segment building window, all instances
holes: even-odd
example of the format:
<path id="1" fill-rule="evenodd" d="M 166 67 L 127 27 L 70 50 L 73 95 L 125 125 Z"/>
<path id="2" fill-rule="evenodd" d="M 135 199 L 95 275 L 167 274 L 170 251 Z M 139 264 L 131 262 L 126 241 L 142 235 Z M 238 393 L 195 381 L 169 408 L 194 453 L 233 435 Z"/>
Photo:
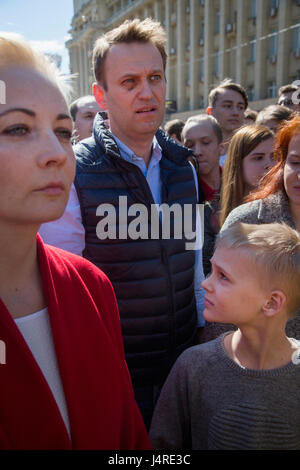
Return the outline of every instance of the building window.
<path id="1" fill-rule="evenodd" d="M 188 86 L 190 86 L 190 79 L 191 75 L 190 70 L 190 66 L 187 67 L 186 76 L 186 86 L 190 87 Z"/>
<path id="2" fill-rule="evenodd" d="M 215 57 L 215 75 L 218 79 L 219 77 L 219 52 L 216 52 Z"/>
<path id="3" fill-rule="evenodd" d="M 277 32 L 273 32 L 269 40 L 269 57 L 272 62 L 276 61 L 278 45 L 278 34 Z"/>
<path id="4" fill-rule="evenodd" d="M 271 0 L 271 2 L 270 7 L 276 9 L 280 8 L 279 7 L 279 0 Z"/>
<path id="5" fill-rule="evenodd" d="M 217 11 L 215 17 L 215 34 L 219 34 L 220 30 L 220 13 L 221 12 Z"/>
<path id="6" fill-rule="evenodd" d="M 204 45 L 204 30 L 205 24 L 204 20 L 201 20 L 200 24 L 200 28 L 199 43 L 200 45 Z"/>
<path id="7" fill-rule="evenodd" d="M 200 82 L 204 82 L 204 58 L 201 58 L 200 61 L 200 65 L 199 76 Z"/>
<path id="8" fill-rule="evenodd" d="M 270 81 L 268 86 L 267 93 L 267 98 L 275 98 L 277 95 L 277 89 L 276 82 L 274 81 L 271 82 Z"/>
<path id="9" fill-rule="evenodd" d="M 252 19 L 256 18 L 257 14 L 257 0 L 251 0 L 250 9 L 250 18 Z"/>
<path id="10" fill-rule="evenodd" d="M 253 63 L 255 62 L 256 54 L 256 38 L 255 40 L 254 38 L 250 40 L 249 45 L 249 57 L 248 61 L 249 63 Z"/>
<path id="11" fill-rule="evenodd" d="M 190 48 L 190 27 L 189 24 L 186 28 L 186 50 L 188 50 L 189 52 Z"/>
<path id="12" fill-rule="evenodd" d="M 247 92 L 249 102 L 250 101 L 254 101 L 255 96 L 254 93 L 254 88 L 252 84 L 250 87 L 249 85 Z"/>
<path id="13" fill-rule="evenodd" d="M 293 32 L 292 48 L 293 52 L 300 50 L 300 26 L 296 26 L 298 27 L 294 27 Z"/>

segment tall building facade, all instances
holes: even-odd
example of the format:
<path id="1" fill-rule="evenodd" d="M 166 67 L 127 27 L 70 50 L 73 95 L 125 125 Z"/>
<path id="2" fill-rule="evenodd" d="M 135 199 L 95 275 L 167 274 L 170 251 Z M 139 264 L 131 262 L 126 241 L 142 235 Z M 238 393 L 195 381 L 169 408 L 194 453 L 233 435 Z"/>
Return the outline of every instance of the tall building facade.
<path id="1" fill-rule="evenodd" d="M 75 90 L 75 97 L 91 93 L 92 84 L 94 80 L 91 60 L 93 45 L 96 39 L 103 33 L 128 19 L 151 17 L 161 23 L 165 29 L 167 37 L 168 66 L 166 71 L 167 83 L 167 96 L 166 109 L 168 118 L 186 117 L 206 108 L 209 91 L 224 78 L 229 78 L 243 85 L 248 92 L 250 108 L 258 110 L 269 104 L 276 102 L 278 87 L 300 79 L 300 0 L 74 0 L 74 14 L 70 30 L 71 38 L 66 44 L 69 50 L 71 73 L 78 74 Z"/>

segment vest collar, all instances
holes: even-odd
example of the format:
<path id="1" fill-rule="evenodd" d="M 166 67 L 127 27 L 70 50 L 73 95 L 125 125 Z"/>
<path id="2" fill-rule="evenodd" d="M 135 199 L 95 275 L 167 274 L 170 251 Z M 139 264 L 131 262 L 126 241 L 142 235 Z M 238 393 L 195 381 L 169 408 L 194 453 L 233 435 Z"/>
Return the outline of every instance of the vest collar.
<path id="1" fill-rule="evenodd" d="M 96 116 L 94 121 L 93 134 L 96 143 L 107 153 L 115 156 L 121 158 L 120 152 L 117 144 L 111 132 L 107 127 L 105 121 L 108 119 L 107 112 L 99 112 Z M 159 128 L 155 136 L 164 156 L 169 160 L 180 165 L 186 164 L 189 157 L 193 155 L 192 151 L 183 146 L 178 144 L 166 134 L 163 130 Z"/>

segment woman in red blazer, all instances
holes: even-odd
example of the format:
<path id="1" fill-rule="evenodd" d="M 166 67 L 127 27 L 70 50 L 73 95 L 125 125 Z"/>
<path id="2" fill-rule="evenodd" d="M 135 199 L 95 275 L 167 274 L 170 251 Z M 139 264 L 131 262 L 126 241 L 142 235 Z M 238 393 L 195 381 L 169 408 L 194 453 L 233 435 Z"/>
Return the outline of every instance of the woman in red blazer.
<path id="1" fill-rule="evenodd" d="M 75 161 L 71 145 L 72 123 L 64 97 L 64 84 L 54 66 L 19 37 L 0 33 L 0 289 L 0 449 L 150 449 L 149 440 L 134 398 L 130 379 L 125 361 L 117 306 L 113 290 L 107 277 L 93 265 L 82 258 L 44 244 L 37 232 L 42 223 L 59 218 L 64 212 L 75 170 Z"/>

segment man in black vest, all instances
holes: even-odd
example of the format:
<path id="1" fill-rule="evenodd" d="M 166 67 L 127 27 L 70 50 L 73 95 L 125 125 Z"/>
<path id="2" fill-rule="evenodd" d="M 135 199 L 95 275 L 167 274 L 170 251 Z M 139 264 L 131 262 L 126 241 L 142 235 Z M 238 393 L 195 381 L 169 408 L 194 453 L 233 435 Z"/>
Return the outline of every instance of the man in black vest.
<path id="1" fill-rule="evenodd" d="M 83 255 L 104 271 L 112 282 L 116 295 L 120 313 L 126 358 L 136 397 L 147 427 L 149 427 L 154 406 L 163 382 L 179 354 L 197 342 L 197 328 L 202 326 L 202 295 L 201 282 L 203 275 L 201 252 L 190 248 L 190 235 L 185 231 L 178 237 L 178 227 L 186 226 L 188 216 L 194 231 L 196 222 L 197 189 L 193 169 L 188 160 L 191 152 L 170 139 L 159 129 L 164 117 L 166 86 L 165 73 L 166 59 L 164 31 L 159 23 L 146 19 L 129 21 L 100 37 L 94 47 L 93 62 L 96 81 L 92 89 L 97 102 L 108 113 L 99 113 L 94 120 L 93 136 L 76 145 L 77 172 L 67 211 L 61 220 L 44 226 L 40 232 L 45 241 Z M 175 212 L 157 211 L 157 207 L 173 208 Z M 185 213 L 185 207 L 192 207 L 192 212 Z"/>

